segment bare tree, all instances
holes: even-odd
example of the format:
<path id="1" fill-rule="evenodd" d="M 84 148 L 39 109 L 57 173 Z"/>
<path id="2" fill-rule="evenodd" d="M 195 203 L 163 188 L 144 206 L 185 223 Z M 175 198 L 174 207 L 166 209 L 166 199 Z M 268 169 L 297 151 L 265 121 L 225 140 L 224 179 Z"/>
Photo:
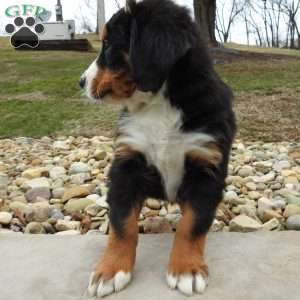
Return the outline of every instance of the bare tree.
<path id="1" fill-rule="evenodd" d="M 94 0 L 85 0 L 81 1 L 78 1 L 78 7 L 75 14 L 75 18 L 76 22 L 79 26 L 82 32 L 89 33 L 95 32 L 96 27 L 95 25 L 95 21 L 97 17 L 95 2 Z"/>
<path id="2" fill-rule="evenodd" d="M 121 9 L 121 6 L 118 0 L 115 0 L 116 5 L 118 9 Z"/>
<path id="3" fill-rule="evenodd" d="M 279 36 L 280 32 L 280 24 L 282 19 L 281 16 L 283 11 L 283 7 L 282 6 L 283 0 L 271 0 L 270 3 L 270 7 L 268 11 L 269 22 L 269 26 L 271 31 L 272 37 L 272 47 L 279 47 L 280 45 L 280 40 Z"/>
<path id="4" fill-rule="evenodd" d="M 103 29 L 105 25 L 105 1 L 103 0 L 97 0 L 97 24 L 96 33 L 99 34 Z"/>
<path id="5" fill-rule="evenodd" d="M 245 1 L 241 0 L 231 0 L 230 6 L 228 8 L 228 0 L 227 1 L 223 0 L 218 2 L 216 16 L 217 14 L 217 19 L 216 28 L 220 38 L 222 42 L 227 43 L 232 27 L 237 17 L 241 14 L 244 9 Z M 226 8 L 226 5 L 229 10 L 225 12 Z"/>
<path id="6" fill-rule="evenodd" d="M 206 40 L 208 44 L 212 46 L 216 46 L 217 45 L 216 36 L 215 38 L 216 18 L 216 0 L 193 0 L 195 16 L 195 18 L 199 25 L 205 40 Z"/>
<path id="7" fill-rule="evenodd" d="M 297 37 L 298 43 L 297 47 L 300 48 L 300 31 L 299 26 L 297 22 L 297 16 L 300 9 L 300 0 L 283 0 L 283 11 L 286 15 L 288 18 L 287 26 L 288 26 L 286 42 L 286 46 L 292 48 L 296 48 L 296 44 L 295 42 Z"/>

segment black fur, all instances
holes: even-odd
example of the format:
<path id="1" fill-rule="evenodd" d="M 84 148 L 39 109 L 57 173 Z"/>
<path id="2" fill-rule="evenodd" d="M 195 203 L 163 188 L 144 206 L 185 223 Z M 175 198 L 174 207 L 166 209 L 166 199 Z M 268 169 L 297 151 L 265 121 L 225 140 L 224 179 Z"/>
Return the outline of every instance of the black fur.
<path id="1" fill-rule="evenodd" d="M 122 53 L 128 53 L 132 77 L 140 90 L 156 93 L 166 81 L 166 100 L 182 111 L 183 121 L 182 130 L 186 132 L 203 132 L 214 136 L 223 155 L 223 161 L 216 167 L 201 166 L 186 158 L 184 179 L 179 189 L 176 201 L 183 203 L 188 202 L 194 210 L 196 215 L 196 221 L 192 234 L 196 236 L 207 232 L 213 220 L 216 208 L 221 200 L 227 174 L 227 168 L 230 151 L 235 132 L 235 120 L 231 105 L 232 95 L 231 91 L 221 80 L 215 72 L 210 58 L 201 38 L 201 33 L 189 15 L 187 10 L 168 0 L 145 0 L 131 7 L 131 14 L 127 14 L 122 10 L 114 16 L 107 25 L 108 37 L 99 59 L 98 63 L 113 70 L 124 69 L 125 62 Z M 148 166 L 145 157 L 140 153 L 128 160 L 115 160 L 109 175 L 111 183 L 108 198 L 111 209 L 110 221 L 115 230 L 122 234 L 123 223 L 132 207 L 140 206 L 147 197 L 165 198 L 165 192 L 159 172 L 153 166 Z"/>

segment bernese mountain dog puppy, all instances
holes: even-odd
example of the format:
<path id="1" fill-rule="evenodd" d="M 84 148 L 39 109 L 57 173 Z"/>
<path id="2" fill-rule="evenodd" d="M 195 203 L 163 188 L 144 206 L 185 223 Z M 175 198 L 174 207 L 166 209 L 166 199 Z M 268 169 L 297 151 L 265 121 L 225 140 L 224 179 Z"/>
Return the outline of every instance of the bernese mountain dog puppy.
<path id="1" fill-rule="evenodd" d="M 137 222 L 143 202 L 150 197 L 178 203 L 182 210 L 183 216 L 178 225 L 167 269 L 167 282 L 170 287 L 188 295 L 203 292 L 207 284 L 208 268 L 204 260 L 204 250 L 207 233 L 213 221 L 216 209 L 222 199 L 230 151 L 235 131 L 235 119 L 231 104 L 232 92 L 221 80 L 214 70 L 211 59 L 201 37 L 201 31 L 191 17 L 187 9 L 177 5 L 170 0 L 144 0 L 140 2 L 127 1 L 126 7 L 115 14 L 106 25 L 102 35 L 102 50 L 97 58 L 81 77 L 80 84 L 90 98 L 97 101 L 123 104 L 126 109 L 119 121 L 115 156 L 109 175 L 110 186 L 107 200 L 110 206 L 110 226 L 108 243 L 105 253 L 91 276 L 87 293 L 91 297 L 100 298 L 123 289 L 131 280 L 135 262 L 139 228 Z"/>

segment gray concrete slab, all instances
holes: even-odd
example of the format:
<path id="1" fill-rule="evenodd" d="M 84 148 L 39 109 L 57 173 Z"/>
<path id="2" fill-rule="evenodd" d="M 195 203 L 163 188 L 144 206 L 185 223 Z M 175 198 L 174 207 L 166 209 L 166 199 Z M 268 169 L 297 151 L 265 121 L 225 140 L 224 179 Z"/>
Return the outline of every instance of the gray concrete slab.
<path id="1" fill-rule="evenodd" d="M 300 300 L 300 232 L 281 232 L 265 233 L 261 232 L 248 234 L 228 233 L 215 233 L 209 235 L 206 257 L 209 265 L 211 274 L 209 286 L 205 294 L 195 296 L 188 299 L 211 300 Z M 0 300 L 81 300 L 86 287 L 90 272 L 104 249 L 106 237 L 96 235 L 82 236 L 32 236 L 0 235 Z M 165 270 L 172 241 L 172 235 L 140 236 L 136 268 L 133 281 L 126 290 L 104 299 L 111 300 L 182 300 L 187 298 L 175 291 L 169 290 L 165 282 Z"/>

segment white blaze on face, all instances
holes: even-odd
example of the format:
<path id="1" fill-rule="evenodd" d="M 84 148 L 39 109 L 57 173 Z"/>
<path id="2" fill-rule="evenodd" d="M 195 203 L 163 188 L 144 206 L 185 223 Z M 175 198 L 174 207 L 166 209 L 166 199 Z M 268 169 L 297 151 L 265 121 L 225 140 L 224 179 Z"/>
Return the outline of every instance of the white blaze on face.
<path id="1" fill-rule="evenodd" d="M 93 62 L 89 67 L 84 73 L 82 76 L 84 76 L 86 79 L 85 91 L 88 98 L 89 98 L 92 100 L 96 100 L 92 92 L 92 86 L 93 82 L 97 75 L 99 70 L 99 65 L 98 67 L 97 60 L 99 59 L 97 59 L 93 61 Z"/>

